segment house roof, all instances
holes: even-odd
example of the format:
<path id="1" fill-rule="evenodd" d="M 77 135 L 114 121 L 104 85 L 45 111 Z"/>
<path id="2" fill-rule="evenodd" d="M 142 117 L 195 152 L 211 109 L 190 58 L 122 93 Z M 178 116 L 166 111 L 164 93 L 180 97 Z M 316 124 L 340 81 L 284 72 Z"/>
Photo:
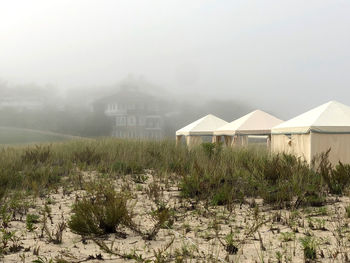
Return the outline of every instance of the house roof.
<path id="1" fill-rule="evenodd" d="M 350 107 L 339 102 L 335 101 L 331 101 L 304 113 L 281 124 L 276 126 L 272 130 L 272 134 L 279 134 L 302 133 L 309 133 L 310 131 L 314 132 L 323 133 L 350 133 Z"/>
<path id="2" fill-rule="evenodd" d="M 232 136 L 236 134 L 253 135 L 259 135 L 270 134 L 272 127 L 277 125 L 283 122 L 283 121 L 263 111 L 260 110 L 256 110 L 252 112 L 217 129 L 214 133 L 216 135 L 230 135 Z"/>
<path id="3" fill-rule="evenodd" d="M 227 122 L 211 114 L 209 114 L 202 118 L 197 120 L 194 122 L 176 131 L 176 135 L 212 135 L 214 130 L 218 129 L 217 128 L 227 124 Z"/>
<path id="4" fill-rule="evenodd" d="M 148 103 L 150 104 L 156 102 L 156 98 L 151 95 L 141 91 L 137 88 L 126 86 L 125 86 L 117 92 L 111 95 L 103 97 L 95 101 L 98 103 L 106 104 L 111 103 L 121 103 L 140 102 Z"/>

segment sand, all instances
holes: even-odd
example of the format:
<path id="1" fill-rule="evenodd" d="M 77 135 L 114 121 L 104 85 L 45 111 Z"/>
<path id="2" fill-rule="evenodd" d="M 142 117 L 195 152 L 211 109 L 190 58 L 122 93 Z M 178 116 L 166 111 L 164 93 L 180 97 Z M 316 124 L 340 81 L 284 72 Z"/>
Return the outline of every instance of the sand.
<path id="1" fill-rule="evenodd" d="M 155 192 L 159 194 L 158 199 L 174 210 L 174 224 L 170 227 L 165 227 L 160 230 L 153 240 L 144 240 L 141 235 L 125 227 L 118 230 L 126 233 L 126 238 L 119 237 L 114 234 L 108 235 L 99 239 L 116 253 L 112 254 L 106 253 L 92 239 L 85 240 L 79 235 L 72 233 L 68 227 L 63 232 L 62 244 L 55 244 L 49 240 L 47 233 L 42 234 L 42 222 L 35 224 L 36 229 L 31 232 L 27 230 L 25 219 L 14 218 L 10 221 L 8 229 L 15 232 L 16 244 L 20 246 L 20 250 L 16 252 L 8 252 L 0 258 L 1 262 L 31 262 L 39 257 L 43 258 L 43 262 L 66 260 L 60 262 L 99 262 L 103 261 L 108 262 L 138 262 L 134 259 L 129 260 L 117 255 L 135 255 L 144 260 L 139 262 L 182 262 L 305 262 L 304 254 L 300 239 L 310 235 L 315 239 L 317 262 L 346 262 L 347 256 L 350 252 L 350 221 L 346 216 L 345 209 L 350 203 L 350 199 L 346 197 L 337 198 L 330 196 L 327 201 L 327 205 L 321 208 L 302 208 L 296 211 L 276 210 L 263 204 L 262 200 L 248 200 L 243 204 L 237 204 L 229 209 L 223 206 L 211 207 L 202 202 L 195 202 L 181 198 L 179 190 L 172 182 L 158 182 L 156 177 L 148 170 L 146 183 L 136 183 L 132 176 L 127 176 L 114 180 L 116 189 L 121 190 L 128 189 L 134 195 L 129 205 L 134 214 L 134 220 L 140 229 L 144 232 L 151 230 L 156 222 L 150 214 L 157 206 L 149 192 L 149 188 L 156 185 L 161 188 Z M 73 203 L 85 193 L 81 190 L 72 190 L 69 194 L 61 187 L 47 197 L 43 198 L 35 198 L 29 213 L 42 215 L 39 220 L 43 220 L 42 211 L 46 203 L 50 207 L 52 219 L 47 221 L 47 228 L 53 233 L 61 221 L 67 223 L 70 218 Z M 85 181 L 95 177 L 97 173 L 90 173 L 84 172 Z M 226 239 L 231 235 L 235 247 L 228 248 Z M 164 261 L 156 260 L 157 252 Z M 9 246 L 14 244 L 10 241 Z"/>

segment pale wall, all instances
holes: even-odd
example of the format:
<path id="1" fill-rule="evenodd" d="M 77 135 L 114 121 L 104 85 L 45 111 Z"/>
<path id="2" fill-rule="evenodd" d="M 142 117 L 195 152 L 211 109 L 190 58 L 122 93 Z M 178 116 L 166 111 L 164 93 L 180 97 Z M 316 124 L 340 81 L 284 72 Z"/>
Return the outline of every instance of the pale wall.
<path id="1" fill-rule="evenodd" d="M 350 134 L 328 134 L 312 133 L 312 137 L 311 142 L 312 156 L 325 152 L 331 147 L 331 150 L 329 154 L 329 158 L 330 162 L 334 165 L 338 164 L 339 161 L 350 164 Z"/>

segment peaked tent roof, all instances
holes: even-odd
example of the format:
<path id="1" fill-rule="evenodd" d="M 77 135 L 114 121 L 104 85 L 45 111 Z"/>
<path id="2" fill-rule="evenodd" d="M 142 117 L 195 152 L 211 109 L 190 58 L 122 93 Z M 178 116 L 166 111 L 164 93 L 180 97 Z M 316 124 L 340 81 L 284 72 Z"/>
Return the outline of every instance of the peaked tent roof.
<path id="1" fill-rule="evenodd" d="M 256 110 L 240 118 L 217 129 L 214 133 L 216 135 L 233 135 L 237 134 L 254 135 L 259 135 L 270 134 L 271 128 L 283 122 L 283 121 L 263 111 L 259 110 Z"/>
<path id="2" fill-rule="evenodd" d="M 281 124 L 276 126 L 272 130 L 272 134 L 299 133 L 309 133 L 310 131 L 314 132 L 323 133 L 350 133 L 350 107 L 336 101 L 331 101 L 304 113 Z"/>
<path id="3" fill-rule="evenodd" d="M 217 128 L 227 124 L 227 122 L 211 114 L 209 114 L 202 118 L 176 131 L 176 135 L 212 135 L 214 130 L 218 129 Z"/>

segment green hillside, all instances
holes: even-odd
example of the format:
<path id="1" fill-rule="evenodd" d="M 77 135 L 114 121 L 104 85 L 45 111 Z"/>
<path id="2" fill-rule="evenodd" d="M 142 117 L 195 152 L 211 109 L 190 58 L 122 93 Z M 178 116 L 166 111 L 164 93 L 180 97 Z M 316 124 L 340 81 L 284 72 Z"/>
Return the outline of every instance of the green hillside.
<path id="1" fill-rule="evenodd" d="M 25 144 L 43 142 L 57 142 L 77 138 L 73 136 L 55 133 L 43 131 L 27 129 L 16 128 L 6 127 L 0 127 L 0 144 Z"/>

